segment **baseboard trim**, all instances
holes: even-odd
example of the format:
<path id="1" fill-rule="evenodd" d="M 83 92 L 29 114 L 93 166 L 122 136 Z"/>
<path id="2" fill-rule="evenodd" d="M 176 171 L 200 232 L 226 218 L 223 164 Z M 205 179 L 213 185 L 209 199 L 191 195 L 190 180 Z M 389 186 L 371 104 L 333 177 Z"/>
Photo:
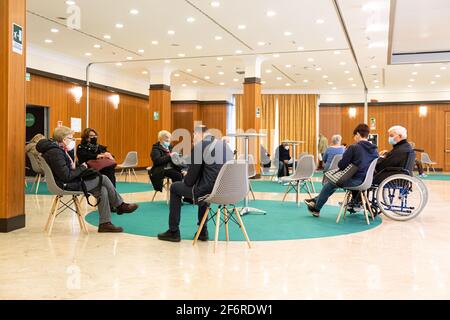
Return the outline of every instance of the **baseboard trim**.
<path id="1" fill-rule="evenodd" d="M 15 217 L 9 218 L 0 218 L 0 233 L 6 233 L 11 232 L 18 229 L 24 228 L 26 219 L 25 220 L 25 215 L 20 215 Z"/>

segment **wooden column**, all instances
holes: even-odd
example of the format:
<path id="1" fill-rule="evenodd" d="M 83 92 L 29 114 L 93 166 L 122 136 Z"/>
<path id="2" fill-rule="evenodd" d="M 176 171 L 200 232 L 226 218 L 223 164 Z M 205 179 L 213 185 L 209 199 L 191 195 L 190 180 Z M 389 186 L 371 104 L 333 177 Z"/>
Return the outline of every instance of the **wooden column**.
<path id="1" fill-rule="evenodd" d="M 165 85 L 161 84 L 157 84 L 153 85 L 150 85 L 149 99 L 150 113 L 150 139 L 156 143 L 157 139 L 158 131 L 165 130 L 172 131 L 171 93 L 170 86 Z"/>
<path id="2" fill-rule="evenodd" d="M 25 208 L 24 181 L 25 155 L 24 151 L 25 141 L 25 83 L 26 63 L 25 40 L 26 20 L 26 0 L 1 0 L 0 9 L 0 127 L 0 232 L 8 232 L 25 227 Z M 21 37 L 23 48 L 21 53 L 13 52 L 13 24 L 22 27 L 22 36 L 16 28 L 16 36 Z"/>
<path id="3" fill-rule="evenodd" d="M 261 78 L 251 77 L 253 78 L 245 78 L 244 83 L 243 108 L 244 108 L 243 125 L 243 129 L 246 133 L 250 130 L 252 132 L 259 133 L 260 129 L 260 115 L 262 102 L 261 97 Z M 255 162 L 257 174 L 261 173 L 260 172 L 260 153 L 259 155 L 260 147 L 260 138 L 251 138 L 249 145 L 249 153 L 253 155 L 253 158 Z M 257 116 L 257 113 L 259 107 L 259 116 Z"/>

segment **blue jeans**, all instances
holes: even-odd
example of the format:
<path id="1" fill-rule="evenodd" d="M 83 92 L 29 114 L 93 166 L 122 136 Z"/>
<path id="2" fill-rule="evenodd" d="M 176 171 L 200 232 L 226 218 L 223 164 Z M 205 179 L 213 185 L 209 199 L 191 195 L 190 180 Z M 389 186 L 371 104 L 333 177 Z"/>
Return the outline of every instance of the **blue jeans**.
<path id="1" fill-rule="evenodd" d="M 326 182 L 323 188 L 320 193 L 315 199 L 315 208 L 320 211 L 321 209 L 325 204 L 330 196 L 334 194 L 334 193 L 339 187 L 334 184 L 330 182 Z M 344 183 L 344 187 L 352 187 L 360 185 L 363 181 L 361 180 L 350 179 Z"/>

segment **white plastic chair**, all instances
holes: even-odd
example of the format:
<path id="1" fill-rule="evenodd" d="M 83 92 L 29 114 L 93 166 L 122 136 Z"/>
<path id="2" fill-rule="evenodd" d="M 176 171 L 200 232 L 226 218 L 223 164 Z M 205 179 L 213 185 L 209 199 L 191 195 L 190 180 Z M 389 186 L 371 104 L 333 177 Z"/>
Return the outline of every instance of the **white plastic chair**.
<path id="1" fill-rule="evenodd" d="M 44 229 L 50 237 L 53 227 L 56 216 L 67 210 L 70 210 L 76 214 L 79 222 L 80 228 L 82 230 L 87 234 L 89 233 L 81 211 L 81 207 L 80 202 L 78 197 L 83 195 L 83 191 L 70 191 L 62 190 L 56 183 L 51 169 L 46 162 L 45 159 L 40 156 L 37 160 L 39 161 L 39 164 L 42 168 L 44 172 L 46 177 L 47 185 L 49 192 L 55 195 L 48 219 Z M 63 200 L 63 196 L 71 196 L 71 199 L 67 202 Z M 72 204 L 75 204 L 75 209 L 71 208 Z M 61 207 L 58 205 L 61 204 Z"/>
<path id="2" fill-rule="evenodd" d="M 136 151 L 129 151 L 123 163 L 117 166 L 118 168 L 122 169 L 122 170 L 120 174 L 121 177 L 125 170 L 125 182 L 127 182 L 127 176 L 129 176 L 131 182 L 131 173 L 133 173 L 135 177 L 135 178 L 137 182 L 137 176 L 135 172 L 134 168 L 136 168 L 138 164 L 138 155 Z"/>
<path id="3" fill-rule="evenodd" d="M 243 200 L 249 192 L 249 181 L 247 177 L 248 166 L 245 160 L 231 160 L 224 164 L 219 173 L 211 193 L 199 199 L 199 201 L 203 201 L 207 203 L 208 207 L 203 217 L 193 242 L 193 245 L 195 245 L 208 217 L 210 212 L 213 212 L 210 219 L 214 219 L 214 213 L 210 208 L 211 203 L 219 205 L 215 217 L 215 221 L 216 225 L 214 251 L 215 253 L 218 242 L 219 228 L 222 220 L 224 222 L 226 234 L 226 240 L 229 241 L 228 224 L 230 219 L 239 225 L 246 239 L 249 248 L 251 248 L 251 243 L 246 231 L 244 224 L 240 215 L 235 206 L 238 202 Z M 223 210 L 224 216 L 221 221 L 221 210 Z M 233 207 L 232 211 L 228 211 L 229 206 Z"/>
<path id="4" fill-rule="evenodd" d="M 343 155 L 344 154 L 337 154 L 335 155 L 334 155 L 329 167 L 329 168 L 326 169 L 328 170 L 324 170 L 324 173 L 328 171 L 333 170 L 338 168 L 338 164 L 341 159 L 342 161 Z M 322 181 L 322 184 L 325 184 L 327 180 L 324 174 Z"/>
<path id="5" fill-rule="evenodd" d="M 285 201 L 287 194 L 292 190 L 296 190 L 296 200 L 298 206 L 299 204 L 299 195 L 301 188 L 306 186 L 307 191 L 310 197 L 312 198 L 311 192 L 308 184 L 306 183 L 309 182 L 312 184 L 312 178 L 315 172 L 315 166 L 314 157 L 311 155 L 303 155 L 298 161 L 298 165 L 294 174 L 290 176 L 280 178 L 282 182 L 287 182 L 288 186 L 284 195 L 283 201 Z"/>
<path id="6" fill-rule="evenodd" d="M 427 166 L 427 171 L 428 175 L 429 173 L 430 166 L 432 169 L 434 173 L 435 171 L 433 165 L 436 165 L 437 163 L 432 161 L 430 158 L 428 153 L 422 153 L 421 156 L 421 162 L 425 165 Z"/>
<path id="7" fill-rule="evenodd" d="M 371 163 L 369 167 L 364 180 L 361 185 L 353 187 L 348 187 L 342 188 L 347 191 L 344 197 L 344 200 L 341 205 L 339 213 L 337 218 L 336 223 L 339 223 L 342 212 L 344 210 L 344 220 L 347 210 L 348 202 L 349 202 L 353 191 L 358 191 L 358 195 L 361 195 L 362 203 L 367 224 L 370 224 L 367 209 L 370 213 L 373 221 L 374 217 L 367 195 L 367 191 L 371 188 L 376 165 L 378 159 L 374 159 Z"/>

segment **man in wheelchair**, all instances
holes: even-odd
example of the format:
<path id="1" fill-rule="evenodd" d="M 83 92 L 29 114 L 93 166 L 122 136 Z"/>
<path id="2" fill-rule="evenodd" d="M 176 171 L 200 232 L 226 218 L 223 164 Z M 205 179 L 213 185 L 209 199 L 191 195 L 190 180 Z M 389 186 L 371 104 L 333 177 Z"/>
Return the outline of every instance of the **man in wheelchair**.
<path id="1" fill-rule="evenodd" d="M 401 126 L 397 125 L 392 127 L 388 130 L 389 142 L 393 147 L 391 151 L 384 150 L 379 153 L 380 158 L 378 159 L 373 180 L 373 187 L 375 188 L 383 182 L 382 181 L 395 174 L 406 174 L 412 176 L 413 168 L 416 155 L 412 147 L 407 140 L 407 129 Z M 352 212 L 363 210 L 361 203 L 361 199 L 357 192 L 353 192 L 352 199 L 349 205 L 349 211 Z"/>

